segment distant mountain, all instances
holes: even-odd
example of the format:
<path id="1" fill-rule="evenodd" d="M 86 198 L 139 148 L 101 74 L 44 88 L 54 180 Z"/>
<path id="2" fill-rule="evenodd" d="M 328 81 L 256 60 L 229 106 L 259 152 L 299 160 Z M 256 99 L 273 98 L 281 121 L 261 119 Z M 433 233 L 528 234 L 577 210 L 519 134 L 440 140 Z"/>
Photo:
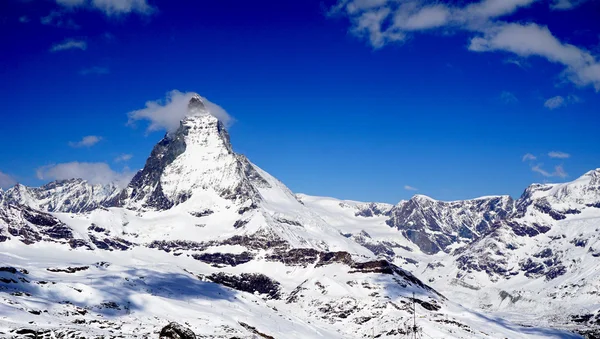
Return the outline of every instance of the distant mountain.
<path id="1" fill-rule="evenodd" d="M 412 322 L 418 319 L 418 331 L 434 338 L 558 338 L 579 337 L 565 330 L 594 331 L 598 317 L 596 262 L 600 244 L 596 244 L 599 196 L 598 171 L 592 171 L 568 185 L 532 185 L 516 202 L 506 195 L 443 203 L 421 195 L 395 205 L 341 200 L 297 194 L 242 155 L 235 153 L 223 124 L 209 112 L 200 96 L 193 96 L 178 129 L 165 135 L 155 146 L 145 164 L 124 190 L 112 185 L 92 185 L 80 179 L 57 181 L 35 189 L 19 185 L 0 193 L 0 294 L 0 334 L 18 338 L 30 336 L 125 337 L 149 337 L 173 321 L 187 326 L 204 338 L 362 338 L 366 337 L 395 338 L 413 333 Z M 562 308 L 544 306 L 554 297 L 568 305 Z M 512 322 L 496 320 L 497 312 L 509 312 Z M 554 322 L 544 322 L 530 317 L 539 311 Z"/>

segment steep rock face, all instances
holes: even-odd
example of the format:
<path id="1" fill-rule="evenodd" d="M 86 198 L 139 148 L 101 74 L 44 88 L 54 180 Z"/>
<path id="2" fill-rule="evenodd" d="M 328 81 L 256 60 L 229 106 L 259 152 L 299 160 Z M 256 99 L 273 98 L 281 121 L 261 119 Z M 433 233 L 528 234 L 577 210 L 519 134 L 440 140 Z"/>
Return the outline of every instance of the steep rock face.
<path id="1" fill-rule="evenodd" d="M 514 201 L 508 196 L 485 197 L 471 200 L 447 202 L 439 201 L 421 195 L 417 195 L 407 201 L 400 203 L 390 211 L 390 219 L 386 222 L 389 226 L 401 230 L 404 236 L 415 244 L 424 252 L 428 254 L 434 254 L 440 251 L 448 251 L 450 246 L 454 244 L 467 244 L 491 231 L 494 222 L 505 219 L 513 212 Z"/>
<path id="2" fill-rule="evenodd" d="M 64 180 L 54 181 L 40 187 L 29 187 L 18 184 L 6 191 L 5 196 L 6 201 L 16 204 L 25 205 L 35 209 L 50 212 L 75 213 L 89 212 L 99 207 L 109 205 L 111 200 L 121 192 L 115 184 L 103 185 L 98 184 L 93 185 L 81 179 Z"/>
<path id="3" fill-rule="evenodd" d="M 53 216 L 51 214 L 35 210 L 27 206 L 11 204 L 6 202 L 0 203 L 0 243 L 9 240 L 13 237 L 26 244 L 31 244 L 42 241 L 54 242 L 70 244 L 73 239 L 73 232 L 69 227 Z"/>

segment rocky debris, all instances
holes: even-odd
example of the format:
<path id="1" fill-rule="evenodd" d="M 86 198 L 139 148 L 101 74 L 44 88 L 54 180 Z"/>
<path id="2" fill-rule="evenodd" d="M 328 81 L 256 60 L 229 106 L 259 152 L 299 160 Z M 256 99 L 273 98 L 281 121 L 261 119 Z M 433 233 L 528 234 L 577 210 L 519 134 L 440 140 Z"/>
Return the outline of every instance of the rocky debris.
<path id="1" fill-rule="evenodd" d="M 286 303 L 292 303 L 297 302 L 299 298 L 304 296 L 300 292 L 307 290 L 307 288 L 303 286 L 308 282 L 308 278 L 307 280 L 305 280 L 292 291 L 286 300 Z"/>
<path id="2" fill-rule="evenodd" d="M 79 266 L 81 267 L 77 267 L 57 268 L 47 268 L 47 271 L 58 273 L 62 272 L 63 273 L 73 273 L 81 271 L 85 271 L 85 270 L 89 269 L 89 266 Z"/>
<path id="3" fill-rule="evenodd" d="M 249 252 L 245 251 L 239 254 L 225 253 L 211 253 L 193 254 L 192 257 L 197 260 L 207 263 L 215 265 L 226 265 L 234 267 L 251 261 L 255 256 Z"/>
<path id="4" fill-rule="evenodd" d="M 514 221 L 507 221 L 506 224 L 511 228 L 515 235 L 524 237 L 522 236 L 534 237 L 540 234 L 546 233 L 550 230 L 550 226 L 545 226 L 535 223 L 529 225 Z"/>
<path id="5" fill-rule="evenodd" d="M 241 220 L 237 220 L 234 224 L 233 227 L 237 229 L 244 227 L 245 225 L 249 223 L 249 220 L 239 219 Z"/>
<path id="6" fill-rule="evenodd" d="M 92 223 L 92 225 L 88 227 L 88 230 L 91 231 L 99 233 L 103 233 L 108 234 L 109 232 L 109 231 L 97 225 Z"/>
<path id="7" fill-rule="evenodd" d="M 266 260 L 270 261 L 281 262 L 286 265 L 291 266 L 296 265 L 306 267 L 309 265 L 316 263 L 319 258 L 320 252 L 317 250 L 310 248 L 293 248 L 286 251 L 276 251 L 272 254 L 266 256 Z"/>
<path id="8" fill-rule="evenodd" d="M 303 226 L 300 222 L 279 217 L 274 220 L 281 223 L 284 223 L 290 225 L 299 227 L 303 227 Z"/>
<path id="9" fill-rule="evenodd" d="M 336 252 L 321 252 L 319 255 L 319 260 L 315 266 L 318 267 L 327 265 L 335 263 L 340 263 L 348 265 L 351 265 L 353 262 L 352 256 L 348 252 L 342 251 Z"/>
<path id="10" fill-rule="evenodd" d="M 167 241 L 163 240 L 156 240 L 148 244 L 147 247 L 157 249 L 164 251 L 168 253 L 172 251 L 182 250 L 199 251 L 203 251 L 210 246 L 204 242 L 199 242 L 187 240 L 171 240 Z"/>
<path id="11" fill-rule="evenodd" d="M 275 338 L 269 335 L 262 333 L 259 331 L 254 327 L 242 322 L 239 322 L 240 325 L 247 330 L 256 336 L 267 339 L 275 339 Z"/>
<path id="12" fill-rule="evenodd" d="M 161 329 L 159 337 L 161 339 L 196 339 L 195 333 L 190 329 L 179 324 L 175 322 L 172 322 L 167 325 Z"/>
<path id="13" fill-rule="evenodd" d="M 89 237 L 92 243 L 99 249 L 112 251 L 115 250 L 119 250 L 123 251 L 127 250 L 132 247 L 136 245 L 124 239 L 122 239 L 117 237 L 111 238 L 106 237 L 102 239 L 96 238 L 96 236 L 90 234 Z"/>
<path id="14" fill-rule="evenodd" d="M 578 238 L 570 240 L 570 243 L 577 247 L 584 247 L 587 245 L 588 241 L 588 239 Z"/>
<path id="15" fill-rule="evenodd" d="M 193 216 L 199 218 L 208 216 L 214 213 L 215 212 L 210 209 L 202 209 L 204 210 L 193 212 L 188 212 Z"/>
<path id="16" fill-rule="evenodd" d="M 243 273 L 239 275 L 236 275 L 219 272 L 210 275 L 206 277 L 210 281 L 241 291 L 252 293 L 256 293 L 264 295 L 271 299 L 281 299 L 280 283 L 272 279 L 263 274 L 257 273 Z"/>

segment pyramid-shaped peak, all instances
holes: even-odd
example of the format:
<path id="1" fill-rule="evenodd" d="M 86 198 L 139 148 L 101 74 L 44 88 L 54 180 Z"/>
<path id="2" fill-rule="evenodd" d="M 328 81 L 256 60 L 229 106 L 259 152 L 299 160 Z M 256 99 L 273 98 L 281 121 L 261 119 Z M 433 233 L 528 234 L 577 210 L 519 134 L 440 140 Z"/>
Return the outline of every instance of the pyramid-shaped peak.
<path id="1" fill-rule="evenodd" d="M 197 94 L 193 94 L 188 103 L 188 110 L 193 113 L 197 112 L 198 111 L 202 111 L 207 112 L 204 102 L 203 98 L 199 95 Z"/>

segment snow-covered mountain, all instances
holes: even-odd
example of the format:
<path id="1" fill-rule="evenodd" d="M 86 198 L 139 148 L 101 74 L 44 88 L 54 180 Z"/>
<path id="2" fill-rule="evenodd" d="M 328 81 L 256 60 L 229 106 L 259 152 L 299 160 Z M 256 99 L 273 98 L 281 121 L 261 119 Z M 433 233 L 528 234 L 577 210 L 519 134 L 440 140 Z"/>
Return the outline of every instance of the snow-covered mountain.
<path id="1" fill-rule="evenodd" d="M 531 186 L 518 201 L 502 196 L 444 203 L 421 195 L 398 204 L 366 203 L 295 194 L 276 179 L 233 150 L 224 125 L 211 115 L 198 95 L 189 100 L 187 117 L 155 146 L 145 164 L 126 187 L 91 185 L 80 179 L 55 182 L 35 189 L 19 185 L 0 194 L 0 334 L 4 337 L 25 337 L 29 334 L 71 337 L 157 337 L 161 327 L 175 320 L 205 338 L 361 338 L 366 337 L 397 338 L 413 331 L 414 320 L 422 333 L 435 338 L 578 338 L 562 329 L 578 323 L 578 330 L 591 329 L 595 319 L 595 263 L 597 245 L 591 227 L 598 209 L 598 172 L 591 172 L 571 184 Z M 564 293 L 566 284 L 583 284 L 580 279 L 591 279 L 579 290 L 590 294 L 553 295 L 574 305 L 588 307 L 591 315 L 576 313 L 584 318 L 565 318 L 558 322 L 531 326 L 531 311 L 564 312 L 556 308 L 543 307 L 554 293 Z"/>
<path id="2" fill-rule="evenodd" d="M 33 188 L 18 184 L 9 189 L 5 193 L 5 199 L 15 204 L 20 204 L 29 206 L 33 208 L 49 212 L 78 213 L 91 211 L 102 206 L 111 204 L 110 202 L 120 191 L 116 185 L 101 185 L 99 184 L 93 185 L 81 179 L 71 179 L 52 182 L 40 187 Z"/>

